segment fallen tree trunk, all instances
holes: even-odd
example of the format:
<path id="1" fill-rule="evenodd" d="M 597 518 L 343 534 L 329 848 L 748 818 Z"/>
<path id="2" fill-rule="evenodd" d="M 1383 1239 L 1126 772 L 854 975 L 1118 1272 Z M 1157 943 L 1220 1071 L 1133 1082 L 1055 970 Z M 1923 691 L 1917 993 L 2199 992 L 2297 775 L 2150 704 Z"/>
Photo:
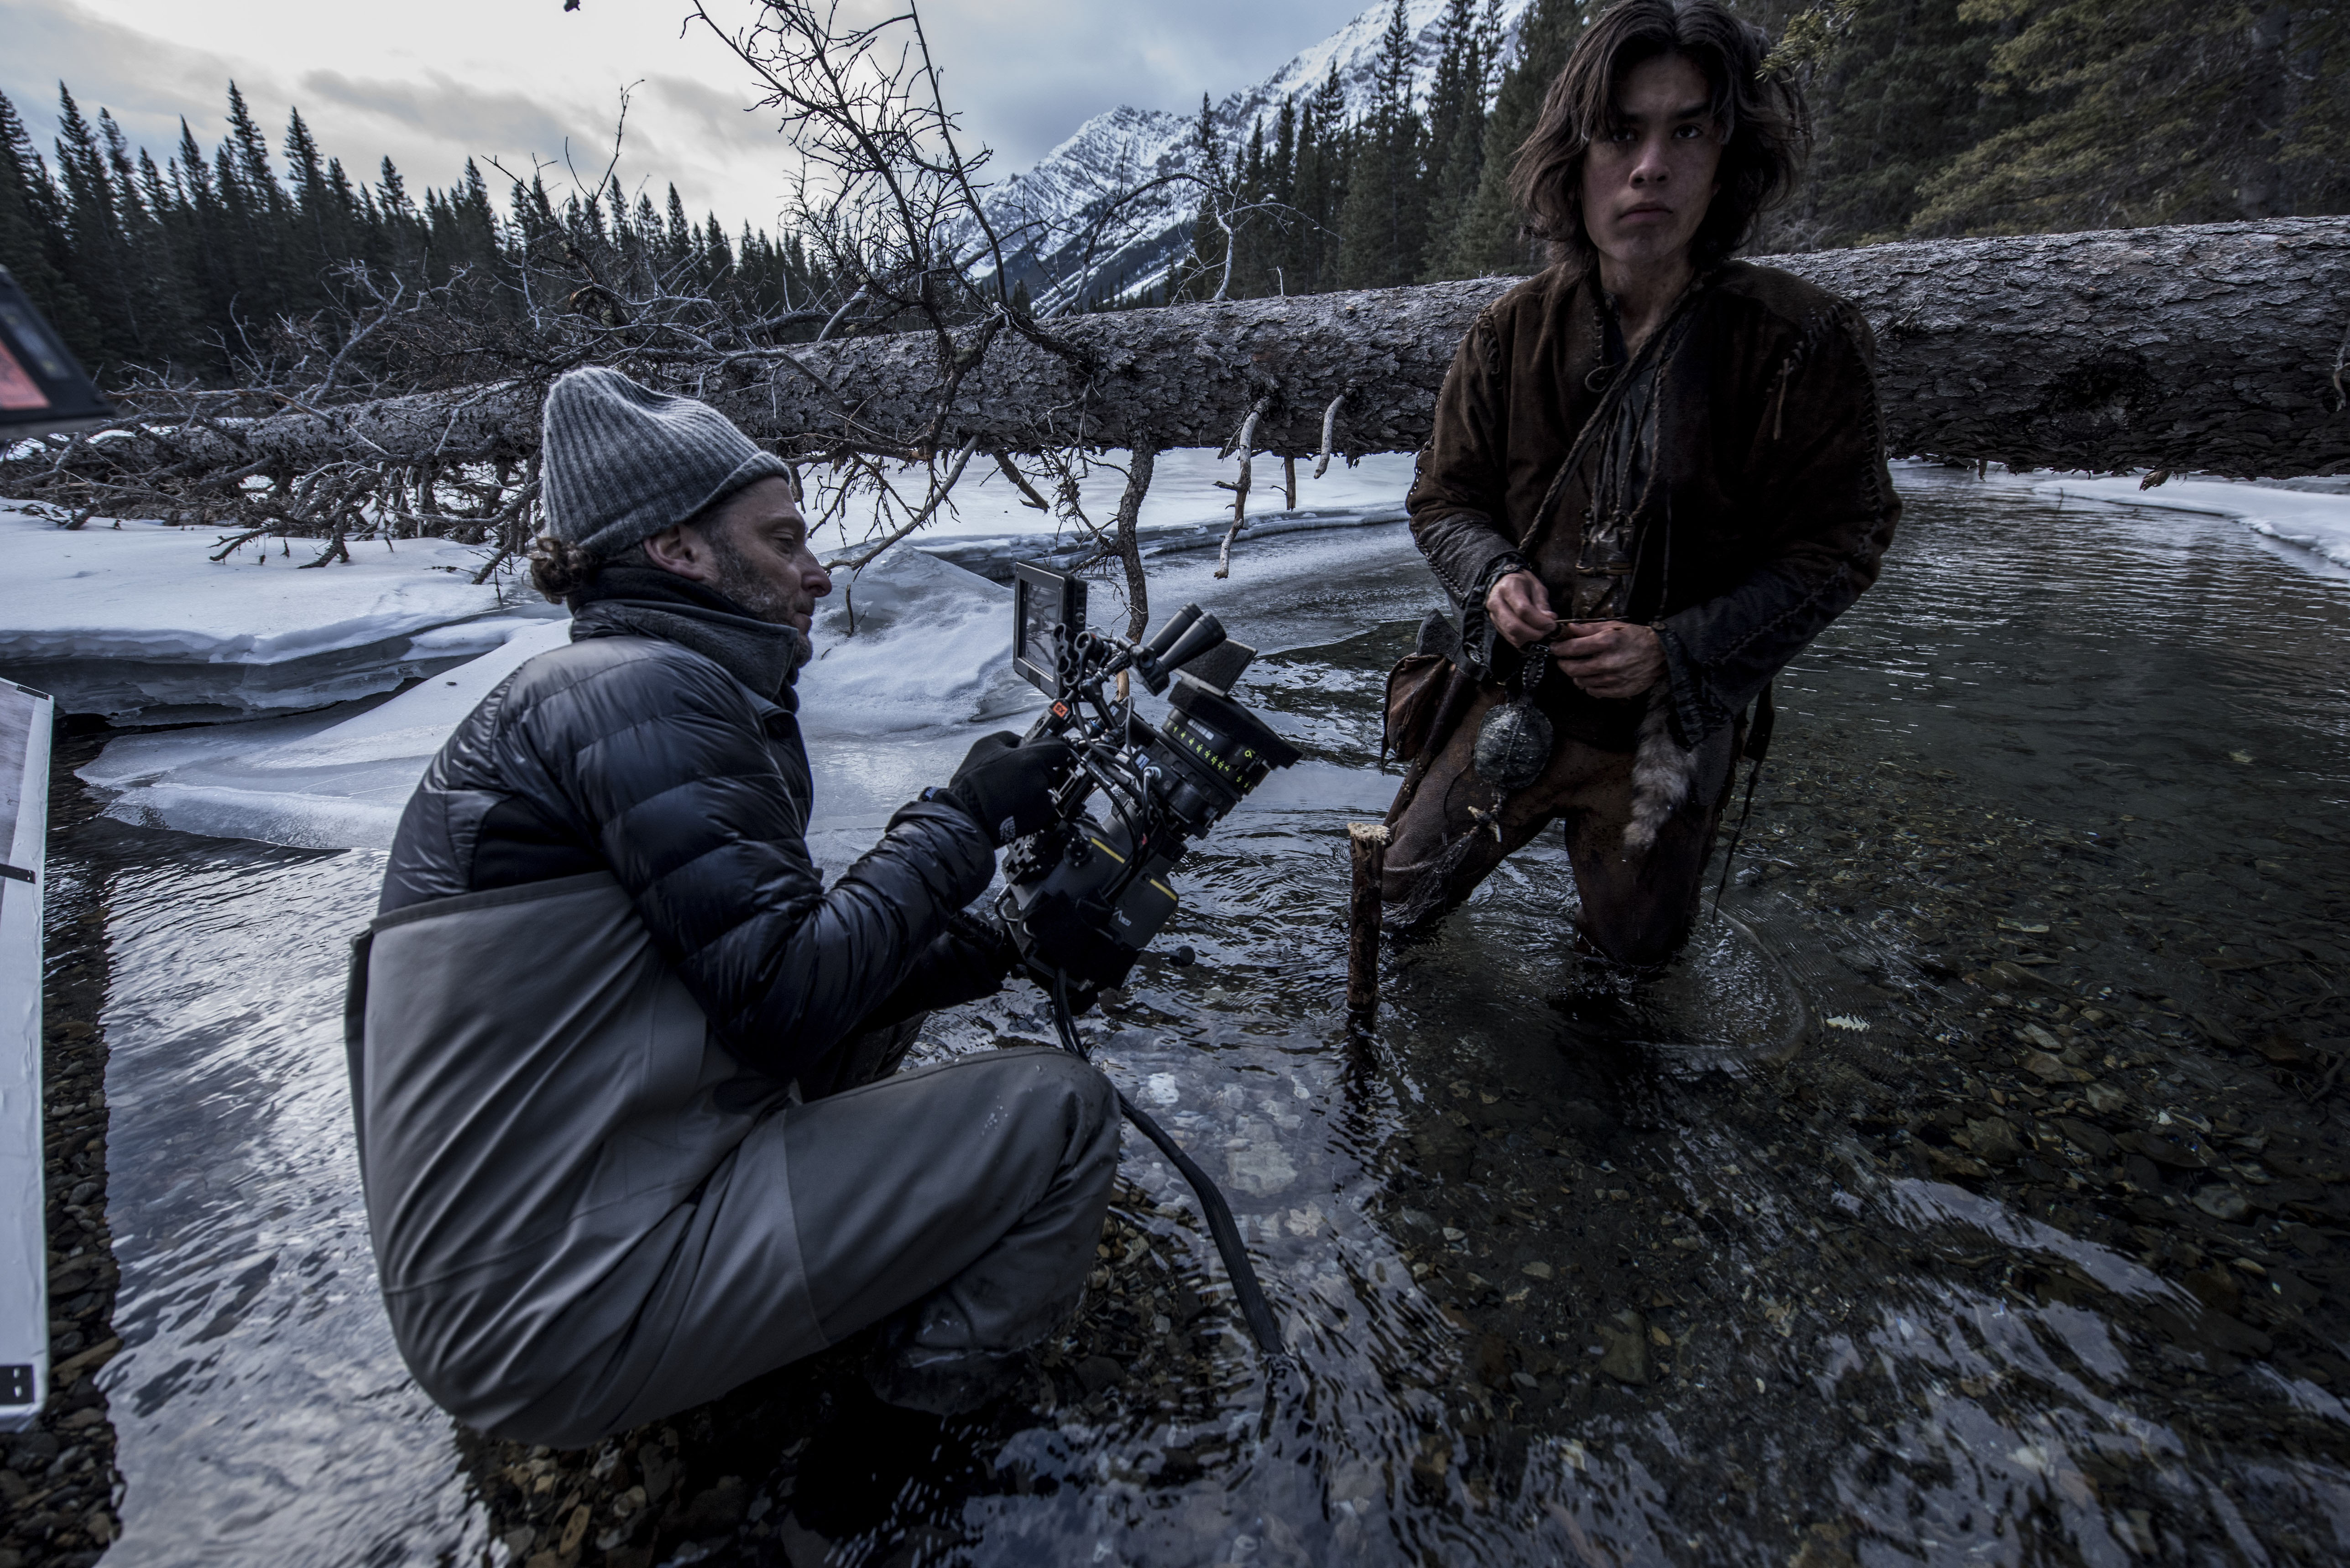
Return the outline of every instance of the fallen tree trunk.
<path id="1" fill-rule="evenodd" d="M 1854 300 L 1876 328 L 1888 439 L 1895 453 L 1999 461 L 2021 467 L 2191 468 L 2242 476 L 2324 472 L 2350 467 L 2350 421 L 2341 395 L 2350 323 L 2350 217 L 1914 243 L 1763 259 Z M 1458 340 L 1478 311 L 1513 281 L 1490 279 L 1384 290 L 1176 306 L 1053 321 L 1054 342 L 993 330 L 937 420 L 949 376 L 935 336 L 908 333 L 734 358 L 702 368 L 692 384 L 754 435 L 807 452 L 1098 448 L 1223 446 L 1261 402 L 1253 445 L 1274 455 L 1305 455 L 1320 447 L 1326 408 L 1341 397 L 1336 447 L 1351 455 L 1416 449 L 1428 438 L 1432 401 Z M 238 425 L 183 426 L 154 457 L 158 468 L 256 467 L 284 474 L 338 461 L 422 463 L 524 458 L 537 448 L 537 389 L 520 385 L 283 414 Z"/>

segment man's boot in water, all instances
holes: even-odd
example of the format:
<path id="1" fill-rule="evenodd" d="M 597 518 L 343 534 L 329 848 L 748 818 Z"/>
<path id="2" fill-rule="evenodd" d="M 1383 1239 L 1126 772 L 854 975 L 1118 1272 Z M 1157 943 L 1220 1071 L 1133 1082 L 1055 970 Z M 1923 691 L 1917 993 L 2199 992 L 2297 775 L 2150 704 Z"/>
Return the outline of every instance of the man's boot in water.
<path id="1" fill-rule="evenodd" d="M 899 1314 L 879 1325 L 865 1367 L 865 1380 L 876 1397 L 893 1407 L 944 1417 L 972 1414 L 1017 1391 L 1036 1369 L 1033 1349 L 994 1350 L 955 1343 L 960 1336 L 941 1332 L 944 1324 L 931 1320 L 955 1312 L 951 1303 L 933 1298 Z"/>

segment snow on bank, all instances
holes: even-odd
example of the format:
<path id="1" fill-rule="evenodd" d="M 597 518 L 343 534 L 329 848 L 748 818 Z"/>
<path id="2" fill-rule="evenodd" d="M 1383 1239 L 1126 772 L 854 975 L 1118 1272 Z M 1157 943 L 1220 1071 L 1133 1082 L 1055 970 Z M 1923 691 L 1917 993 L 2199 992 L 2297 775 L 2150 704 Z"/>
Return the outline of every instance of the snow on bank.
<path id="1" fill-rule="evenodd" d="M 2350 568 L 2350 494 L 2285 488 L 2259 483 L 2177 478 L 2151 489 L 2141 489 L 2138 478 L 2066 478 L 2033 482 L 2033 488 L 2043 494 L 2239 518 L 2255 533 L 2306 551 L 2336 566 Z"/>
<path id="2" fill-rule="evenodd" d="M 1312 477 L 1312 462 L 1298 462 L 1296 509 L 1287 509 L 1281 460 L 1260 456 L 1253 463 L 1249 516 L 1235 552 L 1244 556 L 1249 541 L 1286 534 L 1400 521 L 1415 460 L 1410 453 L 1385 453 L 1364 458 L 1352 468 L 1336 459 L 1321 480 Z M 1028 506 L 1000 472 L 991 469 L 965 478 L 951 497 L 951 515 L 911 541 L 922 551 L 991 577 L 1006 578 L 1011 562 L 1074 553 L 1090 543 L 1083 530 Z M 1232 494 L 1216 484 L 1237 479 L 1237 458 L 1219 459 L 1212 449 L 1178 449 L 1160 453 L 1137 522 L 1147 556 L 1214 546 L 1231 517 Z M 1096 525 L 1109 526 L 1124 484 L 1127 452 L 1112 451 L 1080 484 L 1080 504 Z M 813 541 L 827 560 L 843 554 L 855 543 L 828 527 Z"/>
<path id="3" fill-rule="evenodd" d="M 1009 484 L 997 475 L 962 490 L 958 530 L 917 550 L 894 549 L 860 574 L 839 573 L 813 628 L 817 656 L 797 683 L 818 794 L 810 841 L 820 863 L 836 871 L 866 848 L 893 809 L 925 785 L 944 782 L 975 737 L 995 728 L 1023 729 L 1040 698 L 1010 670 L 1010 590 L 944 558 L 978 543 L 983 566 L 999 548 L 1007 560 L 1047 554 L 1057 523 L 1019 504 Z M 420 774 L 452 727 L 514 667 L 567 637 L 567 620 L 478 623 L 494 649 L 354 716 L 349 709 L 117 739 L 81 777 L 113 796 L 107 813 L 134 824 L 315 848 L 388 846 Z M 1253 541 L 1282 534 L 1277 577 L 1306 570 L 1299 532 L 1353 527 L 1398 504 L 1410 471 L 1409 456 L 1335 467 L 1318 484 L 1302 470 L 1298 513 L 1256 515 L 1235 550 L 1233 589 L 1267 587 L 1253 563 Z M 1204 452 L 1163 453 L 1142 524 L 1154 546 L 1211 533 L 1229 499 L 1212 484 L 1237 466 Z M 1206 597 L 1201 556 L 1162 577 L 1155 571 L 1153 599 Z M 1105 469 L 1083 491 L 1089 514 L 1107 521 L 1123 478 Z M 182 597 L 199 601 L 246 579 L 197 576 L 175 566 Z M 1261 504 L 1282 500 L 1278 461 L 1258 463 L 1254 496 Z M 1096 620 L 1122 625 L 1114 590 L 1096 587 Z M 339 568 L 298 574 L 296 591 L 331 588 Z M 280 563 L 249 571 L 278 584 L 297 578 Z M 844 552 L 837 535 L 815 541 L 828 556 Z M 400 556 L 411 559 L 432 545 L 401 544 Z M 464 625 L 417 637 L 468 635 Z M 1359 549 L 1333 535 L 1331 550 Z M 1273 628 L 1250 626 L 1260 642 Z"/>
<path id="4" fill-rule="evenodd" d="M 385 691 L 495 649 L 533 618 L 529 606 L 504 611 L 497 587 L 471 584 L 481 556 L 473 547 L 431 540 L 353 545 L 351 564 L 301 571 L 319 542 L 296 539 L 213 564 L 213 531 L 99 520 L 73 532 L 20 508 L 0 505 L 0 540 L 9 568 L 0 578 L 0 674 L 57 696 L 60 711 L 100 714 L 125 724 L 243 718 L 320 707 Z"/>
<path id="5" fill-rule="evenodd" d="M 388 846 L 423 768 L 454 726 L 502 680 L 528 658 L 568 640 L 568 619 L 528 621 L 502 646 L 353 717 L 316 713 L 250 722 L 201 726 L 119 738 L 79 774 L 86 783 L 115 795 L 105 814 L 130 824 L 312 848 Z"/>
<path id="6" fill-rule="evenodd" d="M 527 658 L 568 641 L 569 621 L 536 620 L 498 649 L 356 715 L 319 714 L 127 736 L 114 742 L 79 776 L 112 796 L 106 815 L 139 825 L 313 848 L 387 847 L 422 770 L 456 723 Z M 861 576 L 853 596 L 858 632 L 847 636 L 848 597 L 837 593 L 816 618 L 817 660 L 800 678 L 804 728 L 818 741 L 819 794 L 833 815 L 864 827 L 927 784 L 942 782 L 977 732 L 971 721 L 993 718 L 1023 728 L 1016 712 L 1041 701 L 1009 670 L 1010 590 L 914 552 L 892 552 Z"/>

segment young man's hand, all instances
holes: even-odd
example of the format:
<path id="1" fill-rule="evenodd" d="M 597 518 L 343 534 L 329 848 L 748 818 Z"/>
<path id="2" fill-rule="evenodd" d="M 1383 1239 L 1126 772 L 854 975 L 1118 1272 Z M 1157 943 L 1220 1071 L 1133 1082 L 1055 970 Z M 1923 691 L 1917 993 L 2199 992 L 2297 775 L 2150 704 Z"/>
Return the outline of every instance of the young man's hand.
<path id="1" fill-rule="evenodd" d="M 1559 625 L 1550 642 L 1558 665 L 1586 694 L 1604 699 L 1634 698 L 1649 691 L 1665 673 L 1666 662 L 1660 641 L 1652 628 L 1619 621 Z"/>
<path id="2" fill-rule="evenodd" d="M 1548 638 L 1559 624 L 1550 607 L 1545 587 L 1538 576 L 1530 572 L 1517 572 L 1498 579 L 1484 599 L 1486 615 L 1498 632 L 1513 646 L 1522 649 Z"/>

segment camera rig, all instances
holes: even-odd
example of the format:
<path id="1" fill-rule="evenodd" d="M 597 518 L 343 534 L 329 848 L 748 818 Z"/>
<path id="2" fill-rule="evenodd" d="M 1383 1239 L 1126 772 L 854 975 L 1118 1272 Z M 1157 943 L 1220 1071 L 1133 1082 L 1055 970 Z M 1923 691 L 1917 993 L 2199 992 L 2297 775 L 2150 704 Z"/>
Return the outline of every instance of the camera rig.
<path id="1" fill-rule="evenodd" d="M 1079 762 L 1057 794 L 1053 825 L 1014 844 L 1003 863 L 1007 883 L 997 910 L 1032 974 L 1076 992 L 1080 1011 L 1100 989 L 1119 984 L 1180 903 L 1170 875 L 1190 846 L 1275 769 L 1295 763 L 1301 753 L 1230 695 L 1230 688 L 1255 653 L 1230 639 L 1215 617 L 1188 604 L 1143 644 L 1112 639 L 1085 625 L 1085 583 L 1070 575 L 1024 563 L 1015 567 L 1014 668 L 1050 700 L 1029 737 L 1055 736 L 1072 743 Z M 1134 711 L 1135 686 L 1159 696 L 1172 690 L 1166 719 L 1155 727 Z M 1087 809 L 1097 794 L 1105 809 L 1098 818 Z"/>
<path id="2" fill-rule="evenodd" d="M 1276 768 L 1290 766 L 1301 754 L 1231 696 L 1231 686 L 1255 655 L 1196 605 L 1187 605 L 1143 644 L 1109 638 L 1086 627 L 1086 584 L 1072 575 L 1025 563 L 1015 566 L 1014 665 L 1049 701 L 1027 738 L 1057 737 L 1072 744 L 1077 763 L 1056 792 L 1053 824 L 1009 846 L 997 913 L 1028 971 L 1048 992 L 1063 1048 L 1085 1058 L 1074 1017 L 1103 988 L 1119 984 L 1180 904 L 1170 876 L 1189 847 Z M 1211 1178 L 1163 1128 L 1120 1094 L 1121 1109 L 1193 1187 L 1252 1334 L 1268 1357 L 1283 1356 L 1278 1330 L 1224 1199 Z M 1157 727 L 1134 711 L 1136 684 L 1158 696 L 1172 690 L 1169 716 Z M 1097 793 L 1105 801 L 1103 818 L 1087 810 Z"/>

